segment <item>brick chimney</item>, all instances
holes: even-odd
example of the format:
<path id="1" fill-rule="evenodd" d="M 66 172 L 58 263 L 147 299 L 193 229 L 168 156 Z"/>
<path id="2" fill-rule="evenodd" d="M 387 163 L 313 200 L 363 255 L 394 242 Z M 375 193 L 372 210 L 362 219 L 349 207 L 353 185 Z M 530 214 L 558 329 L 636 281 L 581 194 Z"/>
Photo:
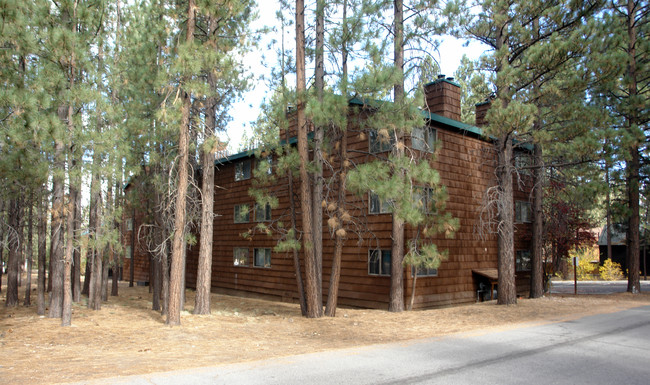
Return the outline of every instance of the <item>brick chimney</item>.
<path id="1" fill-rule="evenodd" d="M 460 90 L 460 86 L 456 83 L 452 77 L 445 77 L 445 75 L 439 75 L 435 81 L 425 84 L 424 88 L 425 96 L 425 107 L 429 112 L 437 114 L 457 121 L 461 121 L 461 111 L 460 107 L 461 101 Z"/>
<path id="2" fill-rule="evenodd" d="M 485 127 L 488 123 L 486 117 L 487 113 L 491 106 L 494 96 L 490 96 L 484 101 L 475 105 L 475 125 L 478 127 Z"/>

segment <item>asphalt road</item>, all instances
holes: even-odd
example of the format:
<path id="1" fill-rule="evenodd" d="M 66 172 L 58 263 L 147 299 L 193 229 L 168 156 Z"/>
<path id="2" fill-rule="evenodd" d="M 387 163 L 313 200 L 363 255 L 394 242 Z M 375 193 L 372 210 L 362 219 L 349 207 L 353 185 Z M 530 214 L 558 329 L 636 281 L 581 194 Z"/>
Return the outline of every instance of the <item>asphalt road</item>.
<path id="1" fill-rule="evenodd" d="M 174 384 L 404 384 L 601 384 L 650 384 L 650 305 L 620 312 L 586 317 L 574 321 L 534 326 L 499 332 L 474 333 L 434 339 L 426 339 L 398 344 L 390 344 L 301 355 L 255 362 L 129 377 L 116 378 L 87 382 L 83 384 L 161 385 Z"/>
<path id="2" fill-rule="evenodd" d="M 577 281 L 577 294 L 604 294 L 621 293 L 627 291 L 627 280 L 621 280 L 617 281 Z M 551 294 L 574 294 L 574 281 L 551 281 Z M 641 291 L 644 292 L 650 291 L 650 280 L 641 280 Z"/>

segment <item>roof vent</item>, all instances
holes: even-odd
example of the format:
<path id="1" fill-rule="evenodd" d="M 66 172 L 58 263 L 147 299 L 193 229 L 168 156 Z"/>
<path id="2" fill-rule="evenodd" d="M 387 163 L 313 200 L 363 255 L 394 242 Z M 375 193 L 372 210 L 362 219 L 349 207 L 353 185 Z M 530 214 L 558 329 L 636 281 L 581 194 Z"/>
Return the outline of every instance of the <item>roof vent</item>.
<path id="1" fill-rule="evenodd" d="M 437 79 L 444 79 L 445 77 L 445 75 L 443 74 L 439 74 L 437 77 Z"/>

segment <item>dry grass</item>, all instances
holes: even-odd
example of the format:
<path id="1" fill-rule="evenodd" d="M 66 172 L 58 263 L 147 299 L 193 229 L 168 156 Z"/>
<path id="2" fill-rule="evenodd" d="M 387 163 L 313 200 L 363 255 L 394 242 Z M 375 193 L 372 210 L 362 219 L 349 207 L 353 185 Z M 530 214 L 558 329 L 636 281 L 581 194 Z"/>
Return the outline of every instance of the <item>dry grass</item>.
<path id="1" fill-rule="evenodd" d="M 520 299 L 516 306 L 496 306 L 495 301 L 466 306 L 395 314 L 379 310 L 339 309 L 335 318 L 309 319 L 301 318 L 298 305 L 212 294 L 212 315 L 196 316 L 190 314 L 194 299 L 193 292 L 188 291 L 186 310 L 182 315 L 182 327 L 166 327 L 160 314 L 151 310 L 151 297 L 146 287 L 129 288 L 122 284 L 119 297 L 111 297 L 99 312 L 88 310 L 83 303 L 74 305 L 72 327 L 60 327 L 60 320 L 38 317 L 34 307 L 4 308 L 4 298 L 0 304 L 0 377 L 5 384 L 61 383 L 89 379 L 215 365 L 333 349 L 461 333 L 483 333 L 489 330 L 512 328 L 532 324 L 573 319 L 586 315 L 613 311 L 650 304 L 650 294 L 621 294 L 606 296 L 554 296 L 536 300 Z"/>

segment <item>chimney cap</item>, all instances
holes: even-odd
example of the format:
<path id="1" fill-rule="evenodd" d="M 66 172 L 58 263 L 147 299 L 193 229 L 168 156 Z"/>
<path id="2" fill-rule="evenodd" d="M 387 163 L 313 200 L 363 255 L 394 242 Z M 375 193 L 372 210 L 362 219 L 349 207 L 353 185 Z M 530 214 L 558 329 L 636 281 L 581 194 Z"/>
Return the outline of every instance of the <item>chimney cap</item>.
<path id="1" fill-rule="evenodd" d="M 454 77 L 447 77 L 446 80 L 453 82 L 454 81 Z"/>
<path id="2" fill-rule="evenodd" d="M 437 74 L 437 79 L 444 79 L 446 76 L 443 74 L 439 74 L 438 76 Z"/>

